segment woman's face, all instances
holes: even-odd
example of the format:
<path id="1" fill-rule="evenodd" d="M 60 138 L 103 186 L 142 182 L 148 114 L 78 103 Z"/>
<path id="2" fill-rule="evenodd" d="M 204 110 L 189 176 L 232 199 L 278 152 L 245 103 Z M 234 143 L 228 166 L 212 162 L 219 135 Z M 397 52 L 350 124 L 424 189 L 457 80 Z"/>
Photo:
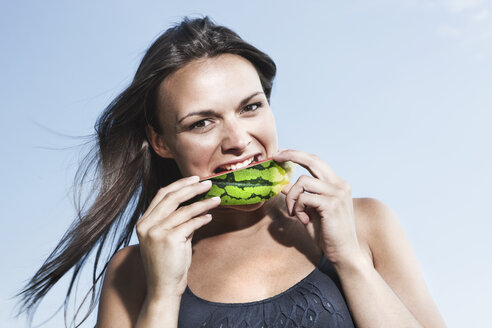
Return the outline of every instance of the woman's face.
<path id="1" fill-rule="evenodd" d="M 163 130 L 157 152 L 162 156 L 174 159 L 184 176 L 198 175 L 202 178 L 229 169 L 236 169 L 249 164 L 253 161 L 269 158 L 277 151 L 277 138 L 274 118 L 261 85 L 259 77 L 253 65 L 241 56 L 225 54 L 217 57 L 197 60 L 188 64 L 165 79 L 159 87 L 158 106 L 158 117 Z"/>

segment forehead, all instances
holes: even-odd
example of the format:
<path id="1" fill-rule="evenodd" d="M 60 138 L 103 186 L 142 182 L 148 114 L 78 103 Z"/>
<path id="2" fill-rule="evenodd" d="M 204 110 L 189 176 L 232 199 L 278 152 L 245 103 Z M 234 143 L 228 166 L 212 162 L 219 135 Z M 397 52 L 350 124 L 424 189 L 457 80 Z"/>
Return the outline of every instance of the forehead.
<path id="1" fill-rule="evenodd" d="M 231 54 L 224 54 L 216 57 L 200 59 L 193 61 L 166 78 L 159 87 L 158 97 L 159 107 L 161 110 L 165 108 L 164 112 L 175 111 L 181 113 L 184 111 L 191 111 L 199 109 L 212 109 L 235 102 L 256 91 L 263 91 L 259 77 L 253 65 L 247 60 L 240 56 Z"/>

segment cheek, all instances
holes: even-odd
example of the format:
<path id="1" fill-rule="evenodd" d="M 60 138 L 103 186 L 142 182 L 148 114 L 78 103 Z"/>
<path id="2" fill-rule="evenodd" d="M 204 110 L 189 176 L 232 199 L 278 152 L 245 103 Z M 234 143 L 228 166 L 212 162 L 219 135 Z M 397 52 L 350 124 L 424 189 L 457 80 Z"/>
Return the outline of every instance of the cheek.
<path id="1" fill-rule="evenodd" d="M 179 140 L 176 144 L 175 157 L 176 162 L 182 173 L 185 176 L 197 175 L 203 177 L 208 173 L 208 163 L 216 148 L 216 142 L 211 138 L 205 138 L 188 138 L 183 140 Z"/>
<path id="2" fill-rule="evenodd" d="M 260 124 L 261 130 L 259 130 L 258 135 L 261 141 L 265 146 L 269 156 L 273 155 L 273 153 L 277 151 L 278 147 L 278 138 L 276 128 L 275 120 L 272 112 L 270 110 L 268 114 L 262 119 L 262 123 Z"/>

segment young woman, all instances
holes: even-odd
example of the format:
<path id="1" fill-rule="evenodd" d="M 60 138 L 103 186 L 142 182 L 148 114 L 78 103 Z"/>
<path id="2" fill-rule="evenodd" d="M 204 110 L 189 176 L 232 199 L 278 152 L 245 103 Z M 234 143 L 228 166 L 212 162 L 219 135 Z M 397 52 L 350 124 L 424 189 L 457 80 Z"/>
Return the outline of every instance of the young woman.
<path id="1" fill-rule="evenodd" d="M 75 266 L 74 279 L 93 248 L 97 248 L 94 284 L 104 272 L 104 280 L 99 300 L 98 327 L 396 327 L 445 327 L 444 323 L 428 291 L 409 243 L 393 212 L 381 202 L 370 198 L 353 199 L 349 185 L 318 157 L 298 150 L 278 150 L 275 122 L 268 102 L 276 69 L 274 62 L 265 54 L 244 41 L 228 28 L 216 25 L 206 18 L 186 19 L 160 36 L 147 51 L 130 86 L 108 106 L 96 125 L 99 149 L 96 162 L 101 183 L 94 202 L 69 231 L 60 244 L 23 292 L 26 308 L 34 306 L 63 274 Z M 269 158 L 279 162 L 293 161 L 311 172 L 285 187 L 281 194 L 267 201 L 251 205 L 221 206 L 217 198 L 182 204 L 212 187 L 209 182 L 199 182 L 199 178 Z M 97 261 L 107 240 L 118 234 L 109 263 L 98 275 Z M 139 245 L 127 246 L 135 227 L 139 241 Z"/>

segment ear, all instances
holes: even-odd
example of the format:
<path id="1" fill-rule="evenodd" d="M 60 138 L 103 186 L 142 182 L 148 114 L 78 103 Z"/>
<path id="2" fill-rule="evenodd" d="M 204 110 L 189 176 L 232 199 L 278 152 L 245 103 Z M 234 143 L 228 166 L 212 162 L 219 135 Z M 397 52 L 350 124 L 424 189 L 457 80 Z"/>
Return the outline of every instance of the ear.
<path id="1" fill-rule="evenodd" d="M 173 156 L 170 149 L 169 148 L 165 143 L 161 135 L 156 132 L 155 131 L 149 124 L 145 128 L 146 135 L 149 142 L 156 153 L 160 156 L 164 158 L 173 158 Z"/>

